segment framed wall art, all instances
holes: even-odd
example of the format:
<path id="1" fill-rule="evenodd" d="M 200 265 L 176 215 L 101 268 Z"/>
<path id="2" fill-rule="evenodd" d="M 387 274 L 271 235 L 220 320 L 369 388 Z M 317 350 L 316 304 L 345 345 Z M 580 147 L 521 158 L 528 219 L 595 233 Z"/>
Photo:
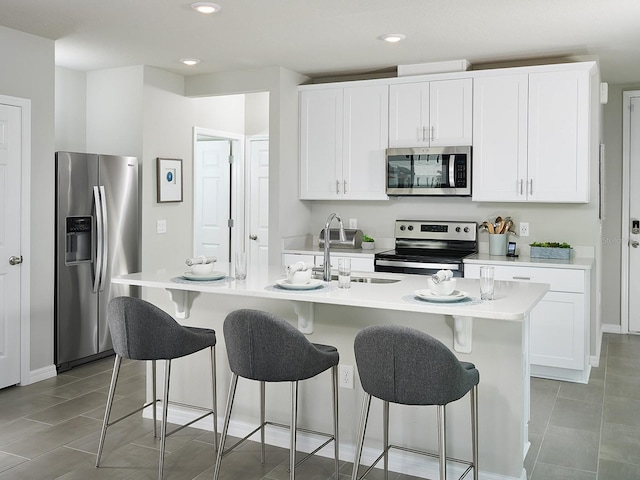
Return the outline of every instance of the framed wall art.
<path id="1" fill-rule="evenodd" d="M 182 159 L 157 158 L 157 203 L 176 202 L 183 202 L 183 197 L 182 162 Z"/>

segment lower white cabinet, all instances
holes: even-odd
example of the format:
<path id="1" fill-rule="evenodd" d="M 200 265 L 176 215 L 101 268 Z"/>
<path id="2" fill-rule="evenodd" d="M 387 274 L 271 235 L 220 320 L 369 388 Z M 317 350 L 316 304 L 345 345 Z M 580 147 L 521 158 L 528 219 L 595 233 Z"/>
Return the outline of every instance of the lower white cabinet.
<path id="1" fill-rule="evenodd" d="M 373 255 L 369 256 L 359 255 L 346 255 L 342 252 L 338 255 L 333 252 L 330 256 L 332 269 L 338 269 L 337 259 L 346 257 L 351 259 L 351 266 L 352 272 L 374 272 L 374 260 Z M 316 267 L 324 267 L 324 256 L 322 253 L 312 254 L 304 254 L 284 253 L 282 256 L 282 262 L 284 266 L 301 261 Z"/>
<path id="2" fill-rule="evenodd" d="M 589 290 L 590 276 L 589 270 L 576 269 L 494 265 L 495 281 L 525 281 L 550 284 L 550 290 L 530 314 L 530 359 L 532 376 L 566 381 L 587 383 L 590 370 L 589 360 L 590 328 Z M 480 264 L 465 264 L 465 278 L 479 278 Z"/>

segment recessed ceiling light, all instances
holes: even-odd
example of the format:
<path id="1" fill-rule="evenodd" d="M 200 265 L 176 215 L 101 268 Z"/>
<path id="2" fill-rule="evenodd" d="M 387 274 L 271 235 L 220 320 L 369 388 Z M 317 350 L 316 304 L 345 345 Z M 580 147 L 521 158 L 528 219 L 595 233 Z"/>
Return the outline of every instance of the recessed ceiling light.
<path id="1" fill-rule="evenodd" d="M 191 3 L 191 8 L 195 10 L 200 13 L 207 14 L 215 13 L 221 10 L 222 7 L 218 4 L 209 2 L 197 2 L 192 4 Z"/>
<path id="2" fill-rule="evenodd" d="M 199 59 L 191 58 L 184 58 L 180 59 L 180 62 L 188 66 L 192 66 L 197 64 L 201 62 L 200 61 Z"/>
<path id="3" fill-rule="evenodd" d="M 395 43 L 405 39 L 407 37 L 403 34 L 396 33 L 392 34 L 386 34 L 382 35 L 377 39 L 383 40 L 390 43 Z"/>

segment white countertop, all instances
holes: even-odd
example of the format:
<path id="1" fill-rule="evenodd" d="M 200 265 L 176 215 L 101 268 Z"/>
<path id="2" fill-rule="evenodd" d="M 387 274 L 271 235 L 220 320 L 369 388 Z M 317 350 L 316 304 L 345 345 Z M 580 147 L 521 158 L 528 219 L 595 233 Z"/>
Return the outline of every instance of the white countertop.
<path id="1" fill-rule="evenodd" d="M 272 266 L 262 271 L 250 271 L 245 281 L 228 280 L 213 283 L 194 281 L 179 284 L 170 279 L 182 276 L 183 270 L 162 270 L 154 272 L 144 272 L 112 277 L 113 283 L 165 289 L 175 291 L 196 292 L 278 299 L 312 303 L 318 303 L 413 312 L 418 312 L 480 318 L 487 318 L 511 321 L 523 321 L 531 310 L 548 291 L 548 285 L 524 282 L 508 282 L 496 281 L 495 290 L 496 299 L 492 301 L 482 301 L 463 303 L 434 303 L 409 299 L 414 291 L 427 288 L 425 276 L 417 275 L 404 275 L 378 272 L 372 273 L 353 272 L 352 277 L 368 277 L 400 279 L 397 283 L 376 284 L 352 282 L 350 289 L 337 289 L 337 281 L 330 282 L 328 287 L 315 290 L 301 291 L 291 291 L 273 287 L 275 281 L 284 278 L 284 268 L 280 266 Z M 474 299 L 479 299 L 479 280 L 457 278 L 457 290 L 468 292 Z M 229 273 L 229 266 L 216 263 L 216 270 Z"/>
<path id="2" fill-rule="evenodd" d="M 594 259 L 583 257 L 572 258 L 568 260 L 556 259 L 532 258 L 523 255 L 516 257 L 498 256 L 490 255 L 487 253 L 479 253 L 470 256 L 464 259 L 464 263 L 473 264 L 514 266 L 554 268 L 590 270 L 594 264 Z"/>

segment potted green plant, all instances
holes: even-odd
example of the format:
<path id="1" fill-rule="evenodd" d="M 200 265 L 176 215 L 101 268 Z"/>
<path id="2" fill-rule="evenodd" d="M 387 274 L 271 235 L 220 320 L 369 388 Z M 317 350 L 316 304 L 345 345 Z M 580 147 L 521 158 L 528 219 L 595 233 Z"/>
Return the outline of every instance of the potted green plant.
<path id="1" fill-rule="evenodd" d="M 558 242 L 534 242 L 530 244 L 530 257 L 533 258 L 561 259 L 568 260 L 571 258 L 572 246 L 565 242 L 560 243 Z"/>
<path id="2" fill-rule="evenodd" d="M 362 249 L 368 249 L 366 250 L 374 249 L 375 247 L 375 239 L 367 235 L 363 235 L 362 240 Z"/>

